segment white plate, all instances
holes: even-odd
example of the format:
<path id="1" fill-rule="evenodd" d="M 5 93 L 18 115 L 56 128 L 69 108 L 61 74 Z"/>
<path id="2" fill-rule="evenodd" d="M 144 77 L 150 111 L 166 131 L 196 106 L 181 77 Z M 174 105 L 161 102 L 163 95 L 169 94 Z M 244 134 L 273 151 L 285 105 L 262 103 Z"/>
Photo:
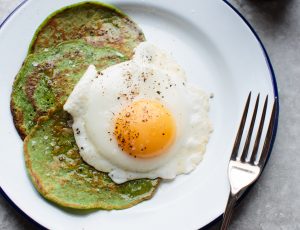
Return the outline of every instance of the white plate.
<path id="1" fill-rule="evenodd" d="M 0 135 L 1 145 L 0 178 L 2 193 L 28 216 L 41 225 L 53 229 L 122 229 L 197 229 L 206 225 L 214 220 L 223 213 L 229 190 L 227 175 L 227 166 L 233 142 L 246 97 L 250 90 L 255 94 L 260 92 L 262 96 L 269 94 L 272 98 L 277 96 L 277 88 L 271 65 L 263 47 L 258 38 L 241 17 L 226 2 L 219 0 L 193 0 L 177 1 L 163 0 L 158 1 L 148 0 L 141 1 L 135 0 L 109 0 L 104 2 L 113 4 L 126 12 L 138 23 L 145 33 L 147 40 L 172 52 L 174 57 L 185 69 L 190 81 L 200 85 L 206 91 L 213 92 L 215 97 L 212 101 L 210 114 L 215 130 L 211 137 L 204 160 L 194 172 L 188 175 L 178 177 L 175 181 L 162 184 L 153 198 L 130 209 L 118 211 L 96 211 L 83 214 L 68 212 L 44 200 L 35 190 L 26 173 L 22 151 L 22 143 L 14 127 L 9 107 L 9 103 L 12 83 L 25 57 L 27 49 L 35 31 L 41 22 L 51 13 L 62 7 L 80 1 L 76 0 L 28 0 L 5 22 L 0 31 L 0 74 L 1 78 L 0 93 Z"/>

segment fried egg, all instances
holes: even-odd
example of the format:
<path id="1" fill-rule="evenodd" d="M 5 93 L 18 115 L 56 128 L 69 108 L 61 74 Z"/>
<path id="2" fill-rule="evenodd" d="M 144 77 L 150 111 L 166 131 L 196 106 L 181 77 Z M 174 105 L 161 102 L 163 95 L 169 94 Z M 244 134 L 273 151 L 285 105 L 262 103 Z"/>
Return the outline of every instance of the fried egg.
<path id="1" fill-rule="evenodd" d="M 148 42 L 143 42 L 135 50 L 135 54 L 131 60 L 110 67 L 100 72 L 91 65 L 76 86 L 63 107 L 72 115 L 74 121 L 73 128 L 76 141 L 83 159 L 89 164 L 100 171 L 107 172 L 114 182 L 121 183 L 134 179 L 143 178 L 155 178 L 174 179 L 177 175 L 189 173 L 201 162 L 212 128 L 208 115 L 209 107 L 209 95 L 201 90 L 198 86 L 188 83 L 185 73 L 171 56 Z"/>

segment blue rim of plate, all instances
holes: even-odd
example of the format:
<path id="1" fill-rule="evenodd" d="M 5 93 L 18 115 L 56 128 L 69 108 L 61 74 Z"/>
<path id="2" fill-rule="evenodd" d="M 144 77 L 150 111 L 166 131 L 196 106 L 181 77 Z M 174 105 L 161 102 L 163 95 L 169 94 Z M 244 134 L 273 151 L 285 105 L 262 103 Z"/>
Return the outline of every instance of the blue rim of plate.
<path id="1" fill-rule="evenodd" d="M 276 137 L 278 124 L 279 114 L 279 97 L 276 79 L 274 70 L 272 66 L 271 61 L 269 57 L 265 47 L 262 42 L 257 33 L 251 25 L 247 20 L 232 4 L 227 1 L 229 0 L 223 0 L 223 2 L 235 12 L 248 27 L 251 31 L 259 43 L 264 54 L 269 70 L 271 77 L 273 88 L 274 93 L 274 97 L 277 98 L 277 107 L 276 114 L 275 123 L 272 136 L 271 144 L 268 155 L 266 163 L 264 166 L 263 171 L 267 164 L 272 152 L 273 147 Z M 3 190 L 0 185 L 0 193 L 8 202 L 12 207 L 16 210 L 27 220 L 33 224 L 40 229 L 47 229 L 37 222 L 17 206 L 9 197 Z M 29 0 L 25 0 L 19 4 L 0 24 L 0 29 L 15 12 L 25 4 Z M 200 229 L 203 230 L 207 230 L 221 220 L 222 216 L 221 215 Z M 241 196 L 237 203 L 238 206 L 241 201 L 249 192 L 253 187 L 255 183 L 250 187 L 249 187 L 245 193 Z"/>

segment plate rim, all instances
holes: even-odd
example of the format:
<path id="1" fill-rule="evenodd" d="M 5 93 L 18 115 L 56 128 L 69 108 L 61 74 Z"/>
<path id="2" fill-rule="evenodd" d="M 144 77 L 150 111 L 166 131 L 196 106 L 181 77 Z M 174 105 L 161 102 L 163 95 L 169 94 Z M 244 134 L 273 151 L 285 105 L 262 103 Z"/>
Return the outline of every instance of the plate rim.
<path id="1" fill-rule="evenodd" d="M 278 89 L 275 72 L 270 58 L 264 45 L 258 34 L 248 20 L 243 16 L 241 12 L 236 9 L 228 0 L 221 0 L 230 8 L 234 11 L 250 30 L 254 36 L 254 37 L 258 42 L 265 58 L 269 71 L 272 83 L 273 88 L 274 96 L 277 100 L 276 101 L 277 106 L 275 113 L 275 124 L 273 128 L 272 134 L 271 145 L 268 154 L 266 162 L 262 170 L 262 173 L 265 168 L 267 164 L 272 153 L 274 143 L 276 138 L 278 126 L 280 106 Z M 32 218 L 13 202 L 11 198 L 6 194 L 0 184 L 0 193 L 5 200 L 25 219 L 40 229 L 48 229 L 43 226 Z M 29 0 L 24 0 L 12 10 L 0 24 L 0 30 L 9 19 L 12 16 Z M 223 214 L 217 217 L 209 223 L 201 228 L 201 230 L 205 230 L 211 227 L 217 223 L 221 219 Z M 236 206 L 238 206 L 244 198 L 250 191 L 253 188 L 257 181 L 250 186 L 238 200 Z"/>

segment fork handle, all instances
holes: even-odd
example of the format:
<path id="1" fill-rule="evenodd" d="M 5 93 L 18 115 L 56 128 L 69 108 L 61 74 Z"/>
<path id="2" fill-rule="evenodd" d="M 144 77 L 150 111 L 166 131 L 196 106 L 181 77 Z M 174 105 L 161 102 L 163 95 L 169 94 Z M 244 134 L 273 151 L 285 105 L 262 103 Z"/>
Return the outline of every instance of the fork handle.
<path id="1" fill-rule="evenodd" d="M 223 215 L 223 218 L 220 230 L 227 230 L 230 222 L 230 220 L 232 216 L 234 207 L 236 203 L 238 197 L 237 194 L 233 194 L 230 192 L 226 207 L 225 211 Z"/>

